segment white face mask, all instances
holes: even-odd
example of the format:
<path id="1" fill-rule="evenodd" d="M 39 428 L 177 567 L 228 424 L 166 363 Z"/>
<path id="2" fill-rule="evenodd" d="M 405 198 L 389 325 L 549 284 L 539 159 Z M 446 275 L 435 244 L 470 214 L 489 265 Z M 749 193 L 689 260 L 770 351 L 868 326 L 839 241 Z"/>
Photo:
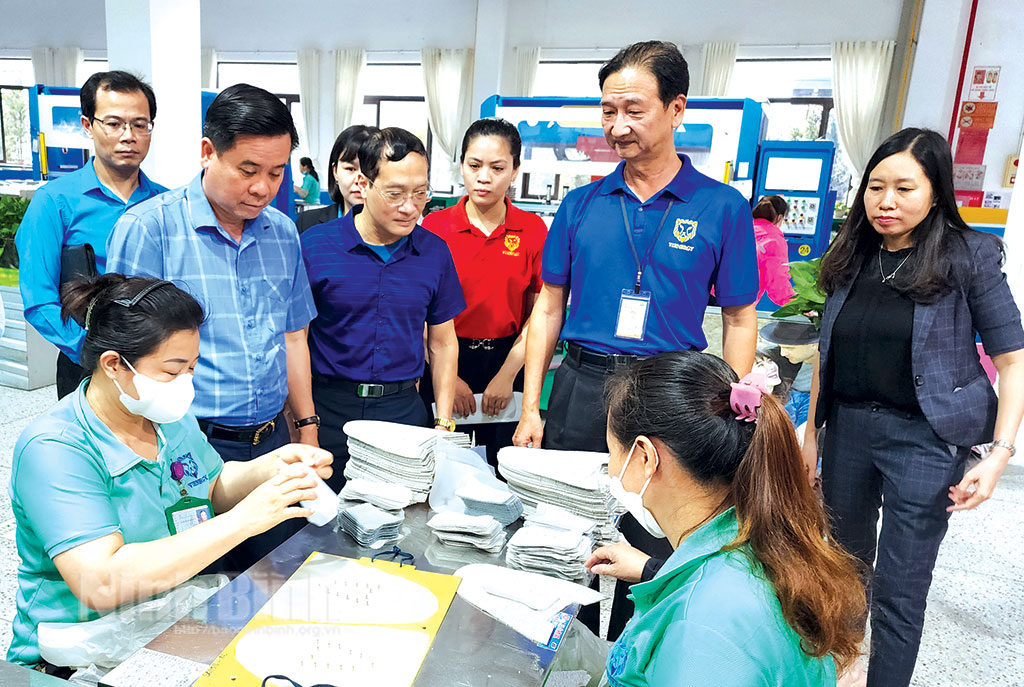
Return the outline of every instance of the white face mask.
<path id="1" fill-rule="evenodd" d="M 611 478 L 609 488 L 611 495 L 619 501 L 626 509 L 644 528 L 648 533 L 657 538 L 665 538 L 665 535 L 652 514 L 643 504 L 642 498 L 652 478 L 647 479 L 639 493 L 627 492 L 622 483 L 622 477 L 637 446 L 637 442 L 635 440 L 619 475 Z M 655 470 L 661 461 L 655 453 Z"/>
<path id="2" fill-rule="evenodd" d="M 126 360 L 122 357 L 127 367 L 134 373 L 133 382 L 140 398 L 136 399 L 125 393 L 115 378 L 114 383 L 120 393 L 120 401 L 130 413 L 144 417 L 157 424 L 176 422 L 186 414 L 192 403 L 195 393 L 192 373 L 180 374 L 171 381 L 161 382 L 141 374 Z"/>

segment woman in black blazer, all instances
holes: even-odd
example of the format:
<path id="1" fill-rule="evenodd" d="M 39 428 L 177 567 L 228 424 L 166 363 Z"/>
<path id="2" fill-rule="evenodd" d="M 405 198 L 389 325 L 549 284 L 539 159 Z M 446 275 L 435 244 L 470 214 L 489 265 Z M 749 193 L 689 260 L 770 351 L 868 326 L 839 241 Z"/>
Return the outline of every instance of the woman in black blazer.
<path id="1" fill-rule="evenodd" d="M 324 207 L 307 210 L 299 214 L 296 223 L 299 234 L 311 227 L 340 217 L 348 212 L 352 206 L 363 202 L 361 192 L 356 183 L 359 176 L 359 167 L 358 152 L 361 145 L 378 128 L 364 125 L 353 125 L 340 132 L 333 145 L 329 160 L 328 177 L 328 189 L 332 204 Z"/>
<path id="2" fill-rule="evenodd" d="M 952 511 L 974 508 L 989 497 L 1012 454 L 1024 407 L 1024 338 L 1019 313 L 1002 272 L 1002 243 L 997 237 L 971 230 L 959 216 L 954 197 L 951 157 L 947 141 L 935 131 L 907 128 L 885 140 L 869 161 L 851 212 L 822 263 L 820 282 L 827 294 L 804 454 L 810 477 L 815 476 L 817 427 L 826 425 L 821 468 L 822 489 L 836 539 L 862 561 L 871 592 L 871 648 L 867 685 L 893 687 L 909 685 L 917 657 L 933 566 Z M 998 400 L 978 358 L 976 331 L 1000 374 Z M 988 457 L 963 475 L 971 446 L 989 442 Z M 876 529 L 880 507 L 883 514 L 881 533 Z"/>

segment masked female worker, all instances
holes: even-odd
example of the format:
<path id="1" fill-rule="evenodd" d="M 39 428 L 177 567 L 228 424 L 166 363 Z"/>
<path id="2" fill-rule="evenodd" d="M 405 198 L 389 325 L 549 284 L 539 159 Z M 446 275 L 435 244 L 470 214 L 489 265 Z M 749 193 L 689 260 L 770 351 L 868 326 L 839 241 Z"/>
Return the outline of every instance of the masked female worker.
<path id="1" fill-rule="evenodd" d="M 123 604 L 141 600 L 185 582 L 242 541 L 288 519 L 312 514 L 295 503 L 316 497 L 309 466 L 325 478 L 332 474 L 330 453 L 307 445 L 289 445 L 251 462 L 223 463 L 188 410 L 193 398 L 192 373 L 198 357 L 202 308 L 192 297 L 169 282 L 109 274 L 88 282 L 71 283 L 62 294 L 63 315 L 79 321 L 86 329 L 81 363 L 91 373 L 76 390 L 32 423 L 21 435 L 14 450 L 10 491 L 16 522 L 19 557 L 17 611 L 7 660 L 27 665 L 41 664 L 36 632 L 40 622 L 75 622 L 92 620 Z"/>
<path id="2" fill-rule="evenodd" d="M 653 537 L 666 537 L 675 551 L 652 579 L 631 586 L 636 611 L 609 653 L 605 675 L 612 686 L 818 687 L 835 684 L 837 667 L 841 670 L 856 658 L 863 635 L 864 592 L 851 557 L 826 538 L 828 530 L 824 509 L 805 477 L 793 426 L 781 404 L 749 375 L 740 383 L 727 363 L 709 354 L 684 351 L 665 353 L 633 363 L 610 378 L 606 386 L 608 412 L 607 435 L 612 492 Z M 596 550 L 587 564 L 591 571 L 638 583 L 647 556 L 621 543 Z"/>

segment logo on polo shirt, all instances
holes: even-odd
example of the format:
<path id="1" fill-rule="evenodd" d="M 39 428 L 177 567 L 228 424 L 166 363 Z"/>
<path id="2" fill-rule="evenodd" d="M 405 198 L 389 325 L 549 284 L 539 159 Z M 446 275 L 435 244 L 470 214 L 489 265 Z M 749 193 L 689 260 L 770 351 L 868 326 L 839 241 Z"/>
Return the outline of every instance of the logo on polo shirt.
<path id="1" fill-rule="evenodd" d="M 200 475 L 199 465 L 190 452 L 189 452 L 175 459 L 175 461 L 181 464 L 186 477 L 192 478 L 192 481 L 188 482 L 187 486 L 193 489 L 209 479 L 207 474 Z"/>
<path id="2" fill-rule="evenodd" d="M 520 236 L 510 234 L 506 234 L 504 238 L 505 247 L 507 250 L 502 252 L 504 255 L 508 255 L 518 257 L 519 255 L 517 251 L 520 245 Z"/>
<path id="3" fill-rule="evenodd" d="M 698 223 L 696 220 L 681 219 L 675 219 L 675 224 L 673 230 L 673 234 L 679 243 L 669 242 L 670 247 L 691 252 L 694 250 L 694 246 L 683 245 L 693 239 L 696 234 Z"/>

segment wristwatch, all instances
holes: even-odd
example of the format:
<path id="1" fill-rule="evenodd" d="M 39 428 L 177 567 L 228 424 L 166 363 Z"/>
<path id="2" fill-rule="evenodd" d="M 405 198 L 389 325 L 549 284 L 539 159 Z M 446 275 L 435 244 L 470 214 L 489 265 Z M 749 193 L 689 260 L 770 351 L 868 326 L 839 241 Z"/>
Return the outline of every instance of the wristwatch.
<path id="1" fill-rule="evenodd" d="M 313 415 L 308 417 L 297 420 L 294 421 L 294 427 L 297 429 L 313 424 L 319 429 L 321 422 L 319 415 Z"/>
<path id="2" fill-rule="evenodd" d="M 1011 457 L 1015 455 L 1016 451 L 1015 445 L 1009 441 L 1000 439 L 996 439 L 989 444 L 990 448 L 997 447 L 1001 447 L 1007 449 Z"/>
<path id="3" fill-rule="evenodd" d="M 434 426 L 443 428 L 450 432 L 454 432 L 456 428 L 456 424 L 453 419 L 441 418 L 434 418 Z"/>

